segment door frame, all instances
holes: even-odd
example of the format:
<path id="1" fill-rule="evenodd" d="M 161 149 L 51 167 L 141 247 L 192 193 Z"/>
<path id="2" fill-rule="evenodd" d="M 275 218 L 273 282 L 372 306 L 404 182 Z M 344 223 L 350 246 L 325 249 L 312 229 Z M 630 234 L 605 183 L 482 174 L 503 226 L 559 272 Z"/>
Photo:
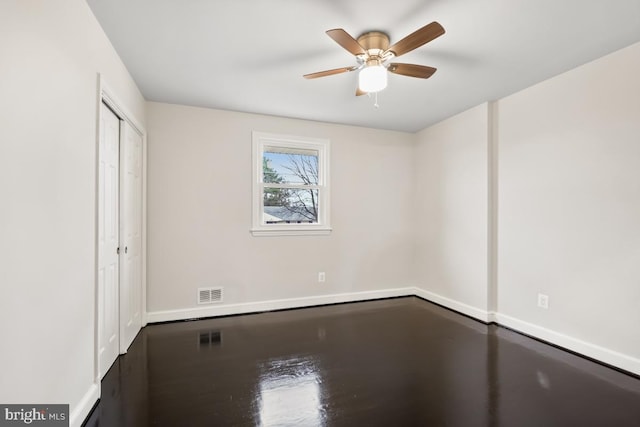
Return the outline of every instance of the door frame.
<path id="1" fill-rule="evenodd" d="M 99 355 L 100 333 L 99 318 L 100 296 L 98 290 L 98 229 L 99 189 L 99 154 L 101 107 L 102 103 L 106 104 L 121 120 L 125 121 L 137 131 L 142 137 L 142 169 L 141 173 L 142 185 L 142 216 L 141 237 L 142 241 L 141 252 L 141 284 L 142 288 L 141 297 L 141 327 L 145 327 L 147 323 L 147 306 L 146 302 L 147 288 L 147 133 L 141 123 L 125 106 L 120 100 L 101 74 L 98 74 L 98 86 L 96 126 L 95 180 L 94 233 L 94 322 L 94 382 L 100 391 L 100 366 Z M 123 353 L 119 343 L 120 354 Z"/>

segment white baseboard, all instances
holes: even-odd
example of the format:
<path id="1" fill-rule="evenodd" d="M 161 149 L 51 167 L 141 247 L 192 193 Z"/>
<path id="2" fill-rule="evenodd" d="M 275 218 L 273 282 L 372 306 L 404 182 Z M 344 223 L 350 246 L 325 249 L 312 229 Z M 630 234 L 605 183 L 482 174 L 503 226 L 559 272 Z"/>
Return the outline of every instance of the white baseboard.
<path id="1" fill-rule="evenodd" d="M 80 427 L 90 413 L 93 407 L 100 397 L 100 384 L 93 383 L 77 405 L 71 408 L 70 412 L 69 423 L 70 427 Z"/>
<path id="2" fill-rule="evenodd" d="M 489 311 L 488 313 L 487 320 L 488 318 L 487 323 L 498 323 L 497 316 L 499 314 L 493 311 Z"/>
<path id="3" fill-rule="evenodd" d="M 346 293 L 306 297 L 263 301 L 245 303 L 229 304 L 183 309 L 151 312 L 147 313 L 146 319 L 148 323 L 152 323 L 200 318 L 210 317 L 285 309 L 307 307 L 329 304 L 361 301 L 385 298 L 416 295 L 413 287 L 406 287 L 382 290 Z"/>
<path id="4" fill-rule="evenodd" d="M 307 307 L 329 304 L 371 300 L 385 298 L 407 296 L 416 296 L 440 305 L 483 322 L 487 323 L 494 322 L 515 330 L 632 373 L 640 375 L 640 360 L 636 358 L 604 348 L 500 313 L 481 309 L 417 287 L 406 287 L 383 290 L 345 293 L 317 296 L 221 305 L 192 308 L 186 309 L 151 312 L 147 313 L 146 319 L 148 323 L 152 323 L 210 317 L 285 309 Z"/>
<path id="5" fill-rule="evenodd" d="M 498 324 L 545 341 L 599 361 L 635 374 L 640 376 L 640 359 L 639 359 L 569 336 L 560 333 L 504 314 L 496 313 L 496 320 Z"/>
<path id="6" fill-rule="evenodd" d="M 489 312 L 416 287 L 415 295 L 445 307 L 487 323 L 493 322 L 577 353 L 629 372 L 640 375 L 640 359 L 624 354 L 556 332 L 528 322 L 496 312 Z"/>
<path id="7" fill-rule="evenodd" d="M 481 321 L 487 323 L 493 321 L 493 313 L 469 305 L 425 290 L 417 287 L 414 290 L 414 295 L 443 306 Z"/>

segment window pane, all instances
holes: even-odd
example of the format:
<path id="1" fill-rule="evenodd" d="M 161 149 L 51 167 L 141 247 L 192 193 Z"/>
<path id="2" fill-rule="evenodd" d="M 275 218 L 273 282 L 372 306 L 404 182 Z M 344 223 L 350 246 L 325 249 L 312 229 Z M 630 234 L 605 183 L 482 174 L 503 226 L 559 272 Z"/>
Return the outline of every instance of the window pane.
<path id="1" fill-rule="evenodd" d="M 266 147 L 263 156 L 263 183 L 269 183 L 292 184 L 316 185 L 319 183 L 318 176 L 318 152 L 314 150 L 299 150 L 291 149 L 285 150 Z"/>
<path id="2" fill-rule="evenodd" d="M 263 220 L 263 224 L 295 223 L 317 223 L 318 219 L 318 189 L 270 188 L 264 188 L 263 199 L 264 203 Z"/>

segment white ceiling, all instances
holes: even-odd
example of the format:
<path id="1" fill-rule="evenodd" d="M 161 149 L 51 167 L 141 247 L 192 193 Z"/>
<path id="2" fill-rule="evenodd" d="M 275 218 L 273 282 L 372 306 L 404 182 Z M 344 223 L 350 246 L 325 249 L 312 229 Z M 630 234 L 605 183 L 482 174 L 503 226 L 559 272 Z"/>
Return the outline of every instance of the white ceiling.
<path id="1" fill-rule="evenodd" d="M 486 101 L 495 100 L 631 44 L 640 41 L 640 0 L 241 0 L 87 0 L 90 6 L 147 100 L 412 132 L 416 131 Z M 433 20 L 440 22 L 448 32 L 435 40 L 401 57 L 398 61 L 432 66 L 439 69 L 430 79 L 425 80 L 390 74 L 388 88 L 379 94 L 379 108 L 373 108 L 374 100 L 366 96 L 356 97 L 357 74 L 353 72 L 311 80 L 302 79 L 303 74 L 357 64 L 354 58 L 324 33 L 327 29 L 342 28 L 356 38 L 365 31 L 378 30 L 388 33 L 393 43 Z"/>

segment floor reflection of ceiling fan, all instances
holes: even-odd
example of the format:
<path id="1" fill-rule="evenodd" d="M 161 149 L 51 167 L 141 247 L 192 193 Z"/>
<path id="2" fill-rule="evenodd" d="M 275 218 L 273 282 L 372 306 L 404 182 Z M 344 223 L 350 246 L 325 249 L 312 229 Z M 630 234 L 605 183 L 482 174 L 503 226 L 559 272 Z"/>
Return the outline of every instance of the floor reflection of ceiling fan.
<path id="1" fill-rule="evenodd" d="M 436 68 L 421 65 L 390 62 L 395 58 L 411 51 L 431 41 L 445 33 L 444 28 L 437 22 L 432 22 L 390 46 L 388 34 L 378 31 L 367 32 L 363 34 L 356 40 L 343 29 L 333 29 L 326 32 L 337 43 L 356 57 L 357 65 L 318 72 L 304 75 L 305 78 L 310 79 L 359 70 L 359 84 L 355 95 L 377 92 L 385 88 L 387 84 L 387 71 L 401 75 L 426 79 L 435 73 Z"/>

